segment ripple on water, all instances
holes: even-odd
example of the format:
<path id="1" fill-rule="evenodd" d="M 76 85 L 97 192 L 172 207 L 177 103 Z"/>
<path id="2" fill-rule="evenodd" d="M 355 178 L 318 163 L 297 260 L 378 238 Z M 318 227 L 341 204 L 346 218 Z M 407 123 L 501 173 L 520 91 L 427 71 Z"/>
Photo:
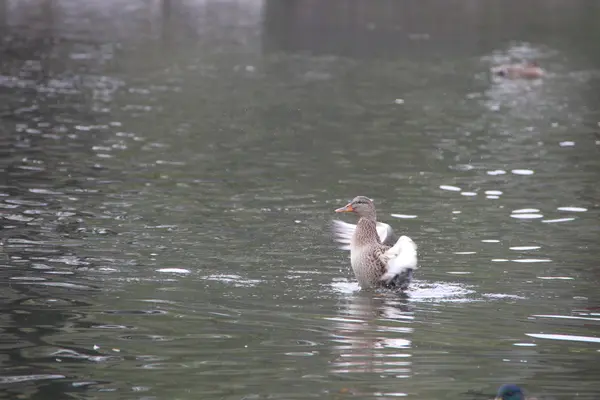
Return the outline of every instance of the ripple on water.
<path id="1" fill-rule="evenodd" d="M 439 188 L 443 190 L 449 191 L 460 192 L 462 189 L 458 187 L 450 185 L 440 185 Z"/>
<path id="2" fill-rule="evenodd" d="M 262 282 L 259 280 L 244 278 L 242 276 L 234 274 L 212 274 L 204 277 L 205 280 L 216 281 L 229 284 L 232 284 L 237 287 L 250 287 L 255 286 Z"/>
<path id="3" fill-rule="evenodd" d="M 25 358 L 32 359 L 38 359 L 41 357 L 49 357 L 53 359 L 64 360 L 64 359 L 71 360 L 84 360 L 96 363 L 104 363 L 112 361 L 122 361 L 122 357 L 114 355 L 100 355 L 96 352 L 93 354 L 87 354 L 82 351 L 76 351 L 72 349 L 51 347 L 35 347 L 33 348 L 25 349 L 21 352 Z"/>
<path id="4" fill-rule="evenodd" d="M 485 293 L 481 295 L 483 296 L 490 299 L 506 299 L 523 300 L 527 299 L 526 297 L 515 295 L 509 294 L 489 293 Z"/>
<path id="5" fill-rule="evenodd" d="M 520 219 L 536 219 L 543 218 L 543 216 L 542 214 L 532 213 L 519 213 L 515 214 L 511 214 L 510 216 L 511 218 Z"/>
<path id="6" fill-rule="evenodd" d="M 155 271 L 165 273 L 184 274 L 188 274 L 192 272 L 191 271 L 187 269 L 179 268 L 162 268 Z"/>
<path id="7" fill-rule="evenodd" d="M 561 141 L 563 142 L 559 142 L 559 146 L 562 147 L 571 147 L 575 146 L 575 142 L 573 141 Z"/>
<path id="8" fill-rule="evenodd" d="M 534 171 L 533 170 L 525 169 L 513 169 L 511 172 L 516 175 L 525 175 L 523 176 L 529 175 L 533 175 L 534 173 Z"/>
<path id="9" fill-rule="evenodd" d="M 514 247 L 509 247 L 510 250 L 519 251 L 523 251 L 540 249 L 542 247 L 540 246 L 512 246 Z"/>
<path id="10" fill-rule="evenodd" d="M 585 212 L 589 210 L 587 208 L 579 207 L 566 206 L 564 207 L 559 207 L 556 209 L 560 211 L 575 212 Z"/>
<path id="11" fill-rule="evenodd" d="M 53 379 L 63 379 L 67 377 L 63 375 L 51 374 L 37 374 L 35 375 L 22 375 L 4 376 L 0 376 L 0 383 L 3 384 L 16 383 L 21 382 L 42 380 Z"/>
<path id="12" fill-rule="evenodd" d="M 532 317 L 541 318 L 560 319 L 575 320 L 596 321 L 600 321 L 600 318 L 587 317 L 583 316 L 561 315 L 554 315 L 534 314 L 536 315 L 532 315 Z"/>
<path id="13" fill-rule="evenodd" d="M 539 209 L 531 208 L 523 208 L 525 209 L 521 209 L 513 210 L 512 213 L 515 214 L 526 214 L 535 213 L 539 213 L 540 211 Z"/>
<path id="14" fill-rule="evenodd" d="M 391 216 L 395 218 L 406 219 L 412 219 L 417 218 L 417 215 L 398 214 L 391 214 Z"/>
<path id="15" fill-rule="evenodd" d="M 561 218 L 555 219 L 543 220 L 540 222 L 545 223 L 558 223 L 572 221 L 576 219 L 575 217 L 569 217 L 565 218 Z"/>
<path id="16" fill-rule="evenodd" d="M 106 314 L 129 315 L 127 314 L 136 315 L 150 315 L 163 314 L 167 314 L 167 311 L 161 310 L 108 310 L 102 312 Z"/>
<path id="17" fill-rule="evenodd" d="M 72 283 L 66 282 L 61 282 L 39 281 L 19 281 L 14 284 L 29 285 L 36 285 L 41 286 L 58 287 L 79 290 L 100 290 L 90 286 Z"/>
<path id="18" fill-rule="evenodd" d="M 563 276 L 539 276 L 536 278 L 544 280 L 572 280 L 575 278 Z"/>
<path id="19" fill-rule="evenodd" d="M 600 337 L 579 336 L 575 335 L 555 334 L 544 334 L 526 333 L 527 336 L 535 338 L 544 339 L 554 340 L 569 341 L 581 342 L 596 343 L 600 343 Z"/>
<path id="20" fill-rule="evenodd" d="M 429 283 L 422 281 L 413 281 L 413 283 L 407 292 L 410 300 L 421 302 L 469 302 L 474 300 L 465 296 L 475 293 L 469 286 L 454 283 L 442 282 Z M 362 290 L 357 282 L 338 279 L 331 284 L 333 291 L 344 294 L 352 294 Z"/>
<path id="21" fill-rule="evenodd" d="M 159 335 L 141 334 L 138 334 L 134 335 L 123 335 L 118 337 L 118 339 L 122 340 L 145 341 L 157 342 L 172 341 L 176 339 L 173 337 Z"/>
<path id="22" fill-rule="evenodd" d="M 467 296 L 474 294 L 475 290 L 469 288 L 468 286 L 454 283 L 442 282 L 431 283 L 415 282 L 408 292 L 411 300 L 418 302 L 472 302 L 477 300 Z"/>

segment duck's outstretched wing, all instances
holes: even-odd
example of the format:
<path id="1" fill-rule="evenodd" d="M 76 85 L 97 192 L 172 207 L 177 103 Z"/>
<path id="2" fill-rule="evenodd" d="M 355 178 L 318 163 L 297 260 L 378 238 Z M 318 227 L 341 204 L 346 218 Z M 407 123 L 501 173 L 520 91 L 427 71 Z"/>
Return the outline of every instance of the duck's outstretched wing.
<path id="1" fill-rule="evenodd" d="M 382 244 L 388 246 L 392 246 L 396 243 L 398 239 L 395 233 L 390 225 L 381 222 L 377 222 L 376 228 L 380 239 Z"/>
<path id="2" fill-rule="evenodd" d="M 332 227 L 332 231 L 334 238 L 334 240 L 341 244 L 340 248 L 346 250 L 350 250 L 350 245 L 352 237 L 356 228 L 356 225 L 337 220 L 333 220 Z M 381 243 L 387 246 L 393 246 L 396 241 L 394 232 L 390 225 L 379 222 L 378 221 L 376 227 Z"/>
<path id="3" fill-rule="evenodd" d="M 332 228 L 333 239 L 342 245 L 339 247 L 344 250 L 350 250 L 350 245 L 352 236 L 357 225 L 347 223 L 339 220 L 333 220 L 331 228 Z"/>
<path id="4" fill-rule="evenodd" d="M 417 246 L 412 239 L 407 236 L 401 236 L 395 244 L 384 252 L 380 257 L 381 261 L 386 265 L 386 270 L 380 279 L 388 283 L 393 280 L 396 276 L 404 274 L 417 268 L 418 261 L 417 258 Z"/>

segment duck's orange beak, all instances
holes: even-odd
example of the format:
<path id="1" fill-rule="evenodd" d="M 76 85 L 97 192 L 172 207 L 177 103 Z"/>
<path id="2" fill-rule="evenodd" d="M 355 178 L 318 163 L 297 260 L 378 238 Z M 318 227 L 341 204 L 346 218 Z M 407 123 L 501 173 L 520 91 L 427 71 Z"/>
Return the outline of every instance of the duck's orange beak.
<path id="1" fill-rule="evenodd" d="M 345 206 L 337 209 L 335 211 L 336 213 L 347 212 L 353 212 L 355 211 L 352 206 L 351 203 L 350 203 Z"/>

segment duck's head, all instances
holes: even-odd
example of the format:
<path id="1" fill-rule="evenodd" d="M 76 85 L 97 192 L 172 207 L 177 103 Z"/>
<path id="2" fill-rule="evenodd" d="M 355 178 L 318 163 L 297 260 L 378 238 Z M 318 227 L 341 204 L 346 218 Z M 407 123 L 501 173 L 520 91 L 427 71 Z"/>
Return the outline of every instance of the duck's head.
<path id="1" fill-rule="evenodd" d="M 500 387 L 497 392 L 495 400 L 525 400 L 525 397 L 520 387 L 514 384 L 505 384 Z"/>
<path id="2" fill-rule="evenodd" d="M 507 76 L 507 68 L 500 66 L 502 67 L 498 67 L 492 68 L 492 73 L 497 76 L 503 77 Z"/>
<path id="3" fill-rule="evenodd" d="M 337 209 L 334 211 L 338 213 L 343 212 L 352 212 L 358 214 L 360 217 L 374 219 L 376 214 L 374 205 L 373 201 L 369 198 L 364 196 L 357 196 L 349 203 L 345 206 Z"/>

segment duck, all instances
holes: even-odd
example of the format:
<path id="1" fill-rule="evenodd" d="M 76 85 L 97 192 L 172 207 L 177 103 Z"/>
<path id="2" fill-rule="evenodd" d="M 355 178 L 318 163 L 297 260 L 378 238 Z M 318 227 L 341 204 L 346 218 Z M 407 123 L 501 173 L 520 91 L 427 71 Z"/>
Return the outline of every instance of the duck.
<path id="1" fill-rule="evenodd" d="M 536 400 L 535 398 L 525 397 L 524 393 L 520 387 L 514 384 L 503 384 L 498 390 L 496 396 L 493 400 Z"/>
<path id="2" fill-rule="evenodd" d="M 412 280 L 413 272 L 417 267 L 417 246 L 412 239 L 404 235 L 397 239 L 393 230 L 388 224 L 377 222 L 376 211 L 373 200 L 365 196 L 358 196 L 345 206 L 335 210 L 336 213 L 350 212 L 358 215 L 359 219 L 356 225 L 334 220 L 333 229 L 334 239 L 341 244 L 341 249 L 350 250 L 351 266 L 355 276 L 361 288 L 366 289 L 384 288 L 403 291 L 407 290 Z"/>
<path id="3" fill-rule="evenodd" d="M 540 67 L 536 61 L 530 61 L 523 64 L 514 64 L 497 66 L 492 68 L 492 72 L 494 75 L 511 79 L 537 79 L 541 78 L 545 75 L 544 70 Z"/>

